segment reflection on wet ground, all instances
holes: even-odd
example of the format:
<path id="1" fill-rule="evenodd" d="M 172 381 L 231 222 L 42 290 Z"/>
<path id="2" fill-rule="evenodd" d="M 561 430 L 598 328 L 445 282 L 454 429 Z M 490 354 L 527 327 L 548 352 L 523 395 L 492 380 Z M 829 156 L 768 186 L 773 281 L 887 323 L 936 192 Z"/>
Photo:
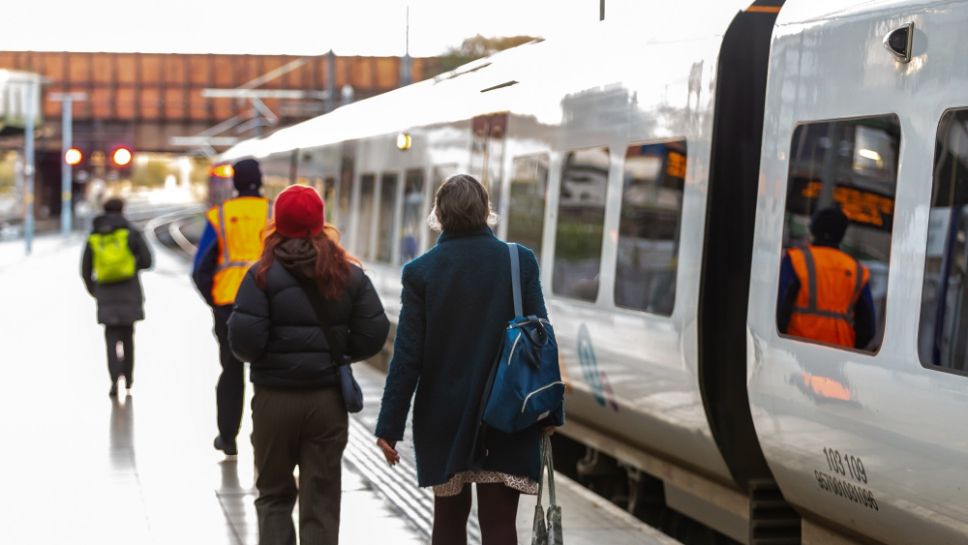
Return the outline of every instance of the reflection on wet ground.
<path id="1" fill-rule="evenodd" d="M 258 537 L 249 414 L 247 409 L 238 441 L 239 457 L 227 458 L 211 447 L 215 432 L 214 388 L 219 368 L 210 312 L 191 287 L 185 262 L 156 248 L 156 269 L 144 275 L 147 320 L 135 326 L 136 387 L 130 396 L 109 399 L 103 330 L 95 321 L 95 309 L 78 276 L 81 240 L 65 244 L 51 238 L 38 240 L 33 257 L 24 260 L 20 243 L 0 243 L 0 354 L 3 358 L 0 391 L 0 545 L 96 543 L 100 545 L 162 544 L 255 545 Z M 367 401 L 365 411 L 352 420 L 342 479 L 341 544 L 366 545 L 379 541 L 399 545 L 427 543 L 433 500 L 429 489 L 416 489 L 412 444 L 400 443 L 404 462 L 390 471 L 375 449 L 372 436 L 384 377 L 372 368 L 360 367 L 357 373 Z M 647 545 L 676 543 L 561 476 L 558 496 L 563 508 L 567 539 L 570 544 Z M 529 543 L 534 498 L 522 498 L 518 522 L 520 543 Z M 479 529 L 473 520 L 469 531 L 470 543 L 479 543 Z"/>
<path id="2" fill-rule="evenodd" d="M 247 545 L 257 543 L 258 530 L 253 502 L 255 494 L 248 410 L 239 439 L 239 457 L 226 458 L 210 446 L 215 433 L 214 388 L 219 368 L 209 312 L 189 283 L 185 264 L 156 249 L 157 269 L 181 274 L 144 274 L 147 320 L 135 326 L 136 385 L 130 396 L 109 397 L 103 331 L 95 322 L 94 306 L 78 277 L 81 244 L 40 239 L 31 259 L 21 259 L 22 246 L 1 243 L 0 321 L 4 374 L 0 384 L 0 466 L 4 491 L 0 498 L 0 543 L 17 545 L 74 543 Z M 344 469 L 342 544 L 369 544 L 376 528 L 393 543 L 418 544 L 424 539 L 390 504 L 349 468 Z"/>

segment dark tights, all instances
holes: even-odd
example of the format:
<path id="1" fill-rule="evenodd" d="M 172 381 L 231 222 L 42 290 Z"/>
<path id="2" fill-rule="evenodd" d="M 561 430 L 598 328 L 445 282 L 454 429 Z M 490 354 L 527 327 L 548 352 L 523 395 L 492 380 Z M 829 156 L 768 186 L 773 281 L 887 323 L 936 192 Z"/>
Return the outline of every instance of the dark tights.
<path id="1" fill-rule="evenodd" d="M 517 545 L 517 536 L 516 521 L 519 497 L 519 492 L 501 484 L 477 484 L 478 514 L 482 537 L 482 545 Z M 467 520 L 470 512 L 472 500 L 470 486 L 465 486 L 459 495 L 444 497 L 435 497 L 432 545 L 467 545 Z"/>
<path id="2" fill-rule="evenodd" d="M 120 326 L 108 324 L 105 328 L 105 335 L 107 352 L 108 368 L 112 383 L 116 383 L 121 376 L 126 377 L 126 387 L 130 388 L 133 383 L 134 352 L 133 347 L 133 325 Z"/>

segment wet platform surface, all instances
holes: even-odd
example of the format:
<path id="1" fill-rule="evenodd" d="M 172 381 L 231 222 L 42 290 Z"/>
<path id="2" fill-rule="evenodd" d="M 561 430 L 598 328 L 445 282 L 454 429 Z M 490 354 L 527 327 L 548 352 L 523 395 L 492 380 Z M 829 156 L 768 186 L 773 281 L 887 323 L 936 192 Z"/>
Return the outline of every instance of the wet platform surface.
<path id="1" fill-rule="evenodd" d="M 86 294 L 78 273 L 82 239 L 38 238 L 32 256 L 24 258 L 22 242 L 0 242 L 0 286 L 3 375 L 0 379 L 0 465 L 4 493 L 0 497 L 0 544 L 84 543 L 249 545 L 257 543 L 249 414 L 247 408 L 239 439 L 239 457 L 229 460 L 210 446 L 215 433 L 214 387 L 219 371 L 216 342 L 211 333 L 211 315 L 189 281 L 187 261 L 167 249 L 154 247 L 155 268 L 142 276 L 146 294 L 146 320 L 135 327 L 135 383 L 131 397 L 109 398 L 102 326 L 96 325 L 94 301 Z M 351 419 L 350 441 L 344 461 L 341 543 L 348 545 L 382 542 L 406 545 L 428 542 L 433 500 L 428 490 L 416 489 L 410 443 L 401 443 L 404 464 L 389 470 L 373 445 L 372 435 L 383 379 L 381 372 L 362 365 L 357 372 L 368 403 L 363 413 Z M 652 545 L 676 543 L 561 476 L 557 478 L 568 544 Z M 519 514 L 520 543 L 529 543 L 534 498 L 523 498 Z M 471 542 L 479 542 L 479 530 L 472 524 Z"/>

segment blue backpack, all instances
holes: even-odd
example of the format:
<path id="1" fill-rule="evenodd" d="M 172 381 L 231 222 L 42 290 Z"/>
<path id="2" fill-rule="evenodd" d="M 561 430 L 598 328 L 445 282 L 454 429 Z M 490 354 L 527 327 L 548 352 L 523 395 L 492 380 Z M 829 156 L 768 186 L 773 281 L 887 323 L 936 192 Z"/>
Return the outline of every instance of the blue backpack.
<path id="1" fill-rule="evenodd" d="M 496 362 L 483 415 L 484 423 L 504 433 L 512 433 L 523 430 L 550 416 L 559 416 L 563 404 L 564 386 L 561 377 L 558 359 L 558 349 L 551 323 L 537 316 L 523 316 L 521 296 L 519 255 L 517 244 L 509 243 L 515 316 L 505 328 L 499 357 Z"/>

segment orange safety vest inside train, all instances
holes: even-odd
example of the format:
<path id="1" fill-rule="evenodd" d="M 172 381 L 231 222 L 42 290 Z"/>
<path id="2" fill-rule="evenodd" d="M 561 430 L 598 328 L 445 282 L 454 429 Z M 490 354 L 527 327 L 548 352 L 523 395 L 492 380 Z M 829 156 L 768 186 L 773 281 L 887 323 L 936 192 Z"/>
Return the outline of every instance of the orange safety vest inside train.
<path id="1" fill-rule="evenodd" d="M 851 348 L 855 347 L 854 309 L 864 287 L 868 283 L 870 274 L 868 269 L 850 256 L 836 248 L 812 245 L 800 248 L 787 250 L 795 273 L 801 284 L 787 331 L 790 335 Z"/>
<path id="2" fill-rule="evenodd" d="M 213 279 L 212 292 L 213 303 L 218 306 L 233 304 L 240 285 L 249 267 L 258 260 L 262 252 L 265 233 L 272 213 L 271 203 L 268 199 L 261 197 L 236 197 L 208 210 L 206 217 L 213 227 L 217 237 L 219 251 L 216 272 Z"/>

